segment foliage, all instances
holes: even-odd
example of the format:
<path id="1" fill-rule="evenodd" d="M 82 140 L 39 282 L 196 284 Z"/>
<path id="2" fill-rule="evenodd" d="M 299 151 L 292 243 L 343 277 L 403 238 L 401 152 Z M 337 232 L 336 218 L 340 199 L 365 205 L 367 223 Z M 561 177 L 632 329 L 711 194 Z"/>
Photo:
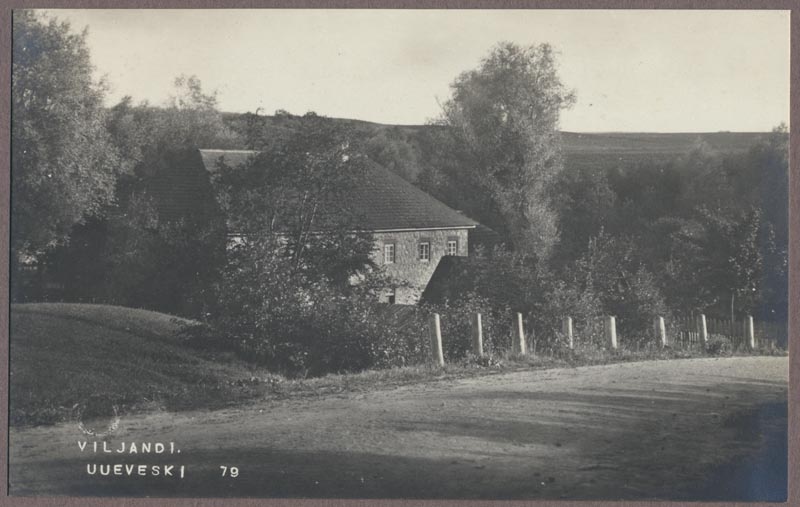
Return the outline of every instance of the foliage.
<path id="1" fill-rule="evenodd" d="M 174 92 L 162 107 L 156 107 L 144 102 L 134 106 L 131 97 L 125 97 L 109 110 L 108 128 L 113 140 L 127 161 L 134 166 L 137 179 L 141 179 L 163 170 L 163 159 L 165 154 L 185 149 L 207 148 L 212 149 L 225 149 L 240 148 L 242 143 L 238 135 L 225 124 L 217 106 L 216 92 L 207 93 L 203 91 L 201 83 L 197 77 L 182 75 L 174 79 Z"/>
<path id="2" fill-rule="evenodd" d="M 499 232 L 515 247 L 546 259 L 557 238 L 557 224 L 550 193 L 556 177 L 563 167 L 558 126 L 560 111 L 573 103 L 574 95 L 563 86 L 557 74 L 555 53 L 548 44 L 523 48 L 508 42 L 495 46 L 477 70 L 464 72 L 451 84 L 452 96 L 444 105 L 440 123 L 451 127 L 446 131 L 453 139 L 442 148 L 453 148 L 451 165 L 443 168 L 448 180 L 463 179 L 471 188 L 470 197 L 485 194 L 491 205 L 465 209 L 476 218 Z"/>
<path id="3" fill-rule="evenodd" d="M 425 305 L 425 310 L 430 313 L 439 313 L 443 342 L 443 350 L 446 362 L 454 362 L 460 360 L 468 360 L 473 353 L 472 336 L 473 317 L 476 313 L 480 313 L 482 317 L 483 347 L 484 353 L 490 357 L 497 357 L 511 346 L 512 321 L 511 312 L 506 308 L 502 308 L 474 292 L 470 292 L 455 301 L 446 300 L 441 303 Z"/>
<path id="4" fill-rule="evenodd" d="M 644 268 L 669 309 L 674 312 L 702 312 L 730 319 L 732 302 L 734 314 L 752 313 L 767 321 L 785 319 L 787 314 L 787 179 L 788 171 L 785 127 L 780 127 L 750 148 L 737 154 L 722 154 L 702 139 L 683 155 L 637 162 L 621 161 L 616 166 L 575 168 L 563 172 L 558 181 L 560 239 L 551 263 L 556 277 L 569 283 L 574 277 L 576 263 L 592 255 L 592 238 L 606 237 L 602 246 L 616 252 L 611 260 L 629 264 L 629 273 Z M 597 288 L 598 294 L 613 287 Z"/>
<path id="5" fill-rule="evenodd" d="M 113 201 L 116 178 L 128 168 L 114 147 L 104 125 L 105 115 L 103 107 L 104 85 L 93 80 L 90 57 L 86 42 L 86 32 L 75 34 L 68 23 L 45 17 L 26 10 L 14 10 L 12 81 L 12 181 L 11 204 L 13 211 L 11 247 L 13 263 L 21 255 L 36 255 L 66 240 L 73 226 L 98 213 Z"/>
<path id="6" fill-rule="evenodd" d="M 347 189 L 363 176 L 368 160 L 348 129 L 340 129 L 324 118 L 306 114 L 304 127 L 278 149 L 264 151 L 236 169 L 220 164 L 214 181 L 229 223 L 240 239 L 228 252 L 228 259 L 218 293 L 220 308 L 212 318 L 213 325 L 234 348 L 287 375 L 316 376 L 332 372 L 356 371 L 370 367 L 400 365 L 419 360 L 428 351 L 420 340 L 422 320 L 412 317 L 402 325 L 377 302 L 377 291 L 391 282 L 375 269 L 371 259 L 373 243 L 370 233 L 356 229 L 357 217 L 348 207 Z"/>
<path id="7" fill-rule="evenodd" d="M 405 136 L 398 127 L 390 129 L 380 130 L 365 142 L 365 152 L 371 159 L 411 182 L 415 182 L 421 170 L 420 161 L 421 154 L 419 148 Z"/>
<path id="8" fill-rule="evenodd" d="M 727 356 L 733 354 L 733 345 L 726 336 L 712 334 L 708 336 L 708 340 L 705 346 L 705 352 L 710 355 L 715 356 Z"/>
<path id="9" fill-rule="evenodd" d="M 100 302 L 154 310 L 200 318 L 214 309 L 213 285 L 218 281 L 225 254 L 225 227 L 221 220 L 207 217 L 188 217 L 179 221 L 160 221 L 151 200 L 145 195 L 129 196 L 121 211 L 103 220 L 94 220 L 74 229 L 70 243 L 54 250 L 45 257 L 44 263 L 53 278 L 65 287 L 62 297 L 67 301 L 86 302 Z"/>
<path id="10" fill-rule="evenodd" d="M 632 242 L 617 238 L 612 238 L 601 230 L 600 234 L 590 240 L 588 250 L 575 264 L 574 279 L 576 286 L 595 294 L 601 305 L 603 315 L 612 315 L 616 317 L 619 330 L 638 341 L 647 335 L 652 326 L 653 319 L 658 316 L 668 317 L 669 310 L 654 277 L 637 257 Z"/>
<path id="11" fill-rule="evenodd" d="M 312 278 L 326 277 L 341 287 L 365 268 L 371 267 L 372 238 L 368 231 L 359 231 L 357 225 L 360 217 L 350 209 L 346 191 L 363 177 L 368 162 L 357 144 L 351 141 L 348 131 L 338 129 L 324 118 L 308 115 L 306 128 L 295 135 L 279 149 L 262 152 L 254 156 L 242 167 L 232 168 L 221 164 L 215 175 L 214 184 L 232 232 L 247 235 L 266 235 L 280 239 L 281 249 L 290 259 L 294 270 Z"/>
<path id="12" fill-rule="evenodd" d="M 517 251 L 511 251 L 501 245 L 489 250 L 479 248 L 461 262 L 450 276 L 447 284 L 436 294 L 426 293 L 427 302 L 440 309 L 460 316 L 459 320 L 466 323 L 470 312 L 481 310 L 492 329 L 496 348 L 500 345 L 508 349 L 513 331 L 514 316 L 518 312 L 523 314 L 530 341 L 538 347 L 549 347 L 557 341 L 563 315 L 576 315 L 587 308 L 578 309 L 580 305 L 591 305 L 592 293 L 582 293 L 572 289 L 556 279 L 544 263 L 540 262 L 533 256 Z M 463 330 L 455 330 L 458 336 L 467 336 Z"/>
<path id="13" fill-rule="evenodd" d="M 601 346 L 604 342 L 604 332 L 602 320 L 603 313 L 603 306 L 594 286 L 590 284 L 582 286 L 576 283 L 568 283 L 562 280 L 556 280 L 549 288 L 548 297 L 543 308 L 543 313 L 541 317 L 543 321 L 542 331 L 547 339 L 540 341 L 540 347 L 561 350 L 568 345 L 568 339 L 563 330 L 563 317 L 568 316 L 573 318 L 573 335 L 575 344 L 583 346 L 590 344 Z"/>
<path id="14" fill-rule="evenodd" d="M 108 273 L 106 294 L 109 300 L 118 304 L 155 309 L 175 314 L 202 318 L 214 309 L 215 303 L 213 287 L 219 278 L 221 267 L 224 263 L 226 238 L 224 224 L 220 219 L 194 218 L 188 217 L 179 221 L 158 221 L 149 226 L 140 212 L 148 208 L 144 205 L 138 205 L 134 199 L 125 215 L 110 218 L 109 222 L 110 234 L 117 240 L 109 242 L 106 257 L 111 265 Z"/>
<path id="15" fill-rule="evenodd" d="M 616 229 L 617 195 L 611 186 L 608 174 L 595 168 L 587 169 L 574 168 L 560 173 L 553 192 L 557 195 L 560 237 L 553 258 L 553 264 L 559 268 L 577 260 L 585 249 L 590 239 L 601 230 Z"/>
<path id="16" fill-rule="evenodd" d="M 163 109 L 143 104 L 134 107 L 128 97 L 112 108 L 108 118 L 108 128 L 116 145 L 132 172 L 119 178 L 116 185 L 116 204 L 105 209 L 103 215 L 73 228 L 69 242 L 48 253 L 45 263 L 49 271 L 65 288 L 63 296 L 66 300 L 102 302 L 146 308 L 200 318 L 213 309 L 214 302 L 212 288 L 217 283 L 224 260 L 226 239 L 225 223 L 205 173 L 199 174 L 186 169 L 188 161 L 197 146 L 225 148 L 236 142 L 234 135 L 223 125 L 214 94 L 205 94 L 196 77 L 181 77 L 175 80 L 176 92 Z M 163 214 L 156 197 L 163 193 L 163 187 L 192 185 L 202 197 L 179 209 L 167 202 L 173 213 Z"/>
<path id="17" fill-rule="evenodd" d="M 290 376 L 316 376 L 333 372 L 359 371 L 370 367 L 403 365 L 420 362 L 428 351 L 420 340 L 422 321 L 413 318 L 401 325 L 397 317 L 382 311 L 382 305 L 376 303 L 376 288 L 383 286 L 384 281 L 368 275 L 358 284 L 345 290 L 307 270 L 296 270 L 291 255 L 286 255 L 282 242 L 270 235 L 243 242 L 231 249 L 219 293 L 220 309 L 213 321 L 216 329 L 230 345 L 251 359 Z"/>

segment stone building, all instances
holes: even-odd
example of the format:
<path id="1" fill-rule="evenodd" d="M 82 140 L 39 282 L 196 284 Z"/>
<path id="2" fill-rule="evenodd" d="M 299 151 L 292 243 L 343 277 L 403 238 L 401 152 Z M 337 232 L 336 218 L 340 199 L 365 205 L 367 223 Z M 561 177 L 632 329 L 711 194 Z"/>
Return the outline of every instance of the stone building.
<path id="1" fill-rule="evenodd" d="M 451 208 L 389 170 L 377 164 L 370 164 L 362 181 L 348 192 L 349 203 L 360 218 L 359 228 L 372 232 L 375 242 L 373 260 L 398 282 L 397 287 L 387 287 L 381 298 L 383 302 L 403 304 L 416 304 L 443 256 L 467 256 L 469 251 L 469 232 L 475 229 L 478 223 Z M 199 150 L 199 158 L 206 172 L 213 172 L 220 162 L 230 167 L 235 167 L 245 162 L 254 152 L 239 150 Z"/>

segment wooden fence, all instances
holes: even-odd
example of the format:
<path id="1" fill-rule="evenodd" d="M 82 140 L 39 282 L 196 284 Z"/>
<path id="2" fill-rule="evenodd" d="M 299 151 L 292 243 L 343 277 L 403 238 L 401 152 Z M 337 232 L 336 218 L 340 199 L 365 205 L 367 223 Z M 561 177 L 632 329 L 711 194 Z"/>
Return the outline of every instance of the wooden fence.
<path id="1" fill-rule="evenodd" d="M 684 349 L 701 348 L 723 339 L 729 342 L 733 350 L 745 350 L 787 348 L 788 342 L 788 323 L 756 321 L 751 316 L 735 321 L 711 319 L 701 314 L 668 319 L 657 317 L 654 321 L 650 334 L 627 337 L 622 333 L 618 333 L 617 320 L 614 316 L 603 317 L 603 341 L 607 349 L 614 350 L 620 346 L 639 349 L 643 344 Z M 430 318 L 430 344 L 435 362 L 443 367 L 444 361 L 441 326 L 439 314 L 433 313 Z M 527 338 L 522 313 L 516 313 L 512 343 L 512 353 L 524 355 L 528 353 Z M 484 356 L 482 321 L 480 313 L 471 317 L 471 331 L 472 352 L 478 356 Z M 581 343 L 583 337 L 574 333 L 574 323 L 572 317 L 563 317 L 561 332 L 570 351 Z"/>
<path id="2" fill-rule="evenodd" d="M 707 319 L 701 314 L 673 319 L 673 333 L 674 341 L 673 346 L 684 348 L 690 348 L 703 344 L 708 340 L 723 338 L 730 342 L 734 350 L 749 348 L 786 348 L 788 341 L 788 324 L 784 322 L 777 322 L 757 321 L 750 317 L 738 320 Z M 705 321 L 705 334 L 703 330 L 703 321 Z"/>

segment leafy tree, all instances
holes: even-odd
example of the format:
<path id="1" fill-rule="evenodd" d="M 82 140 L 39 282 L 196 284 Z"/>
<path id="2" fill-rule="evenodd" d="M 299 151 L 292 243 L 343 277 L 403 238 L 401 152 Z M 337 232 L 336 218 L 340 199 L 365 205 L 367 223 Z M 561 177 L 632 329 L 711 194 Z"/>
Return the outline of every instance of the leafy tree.
<path id="1" fill-rule="evenodd" d="M 689 222 L 676 238 L 681 244 L 680 252 L 684 258 L 682 280 L 691 287 L 701 306 L 711 308 L 716 307 L 718 312 L 727 306 L 732 320 L 741 312 L 752 313 L 759 309 L 763 296 L 764 254 L 774 252 L 774 235 L 769 225 L 764 223 L 760 209 L 752 207 L 729 216 L 702 209 L 697 221 Z"/>
<path id="2" fill-rule="evenodd" d="M 290 258 L 295 270 L 315 270 L 342 283 L 362 267 L 370 264 L 369 255 L 372 247 L 371 236 L 364 231 L 357 231 L 358 216 L 349 206 L 347 191 L 363 177 L 368 160 L 347 129 L 341 129 L 328 119 L 306 114 L 303 130 L 299 131 L 280 148 L 259 153 L 241 167 L 231 168 L 222 163 L 215 175 L 214 183 L 232 231 L 239 233 L 279 235 L 285 243 L 285 252 Z"/>
<path id="3" fill-rule="evenodd" d="M 415 182 L 420 171 L 419 150 L 403 133 L 398 127 L 381 130 L 365 142 L 365 151 L 370 158 L 410 182 Z"/>
<path id="4" fill-rule="evenodd" d="M 655 316 L 668 316 L 669 311 L 656 279 L 646 268 L 633 242 L 629 238 L 611 236 L 602 230 L 598 235 L 590 239 L 587 251 L 574 265 L 572 283 L 580 292 L 595 294 L 600 303 L 603 314 L 616 316 L 619 321 L 620 329 L 634 340 L 643 340 L 651 328 Z"/>
<path id="5" fill-rule="evenodd" d="M 307 115 L 300 130 L 280 148 L 255 155 L 244 166 L 228 167 L 221 160 L 214 181 L 231 228 L 240 238 L 230 249 L 219 290 L 219 312 L 211 319 L 219 333 L 239 350 L 278 370 L 297 375 L 318 375 L 333 371 L 350 371 L 420 355 L 419 342 L 401 333 L 400 326 L 388 325 L 376 302 L 376 291 L 388 283 L 371 263 L 373 243 L 371 235 L 356 228 L 358 216 L 348 207 L 347 190 L 362 177 L 368 160 L 347 129 L 341 129 L 328 119 Z"/>
<path id="6" fill-rule="evenodd" d="M 462 179 L 471 189 L 468 195 L 480 204 L 482 198 L 490 200 L 491 205 L 463 209 L 475 218 L 504 235 L 514 247 L 534 253 L 541 259 L 546 258 L 557 238 L 557 221 L 550 194 L 553 183 L 563 166 L 558 128 L 560 111 L 574 103 L 574 94 L 565 88 L 557 74 L 555 53 L 549 45 L 521 47 L 511 43 L 501 43 L 495 47 L 476 69 L 461 74 L 451 86 L 452 96 L 444 105 L 439 123 L 452 127 L 445 132 L 453 137 L 453 164 L 445 168 L 448 181 Z"/>
<path id="7" fill-rule="evenodd" d="M 123 212 L 110 216 L 107 221 L 109 236 L 104 251 L 107 267 L 103 292 L 107 300 L 121 305 L 149 308 L 172 314 L 204 318 L 216 308 L 213 287 L 218 282 L 225 259 L 226 232 L 222 216 L 209 213 L 188 214 L 177 220 L 161 220 L 152 200 L 147 194 L 136 194 L 129 197 L 122 207 Z"/>
<path id="8" fill-rule="evenodd" d="M 93 80 L 90 56 L 86 43 L 86 31 L 79 34 L 73 33 L 69 24 L 24 10 L 15 10 L 13 20 L 12 110 L 12 153 L 12 263 L 20 255 L 36 255 L 66 240 L 73 226 L 98 213 L 114 200 L 115 182 L 128 166 L 118 154 L 105 127 L 103 101 L 105 90 L 104 85 Z"/>
<path id="9" fill-rule="evenodd" d="M 487 250 L 480 247 L 468 257 L 454 260 L 454 267 L 445 280 L 439 280 L 440 286 L 426 292 L 424 303 L 462 313 L 469 308 L 484 308 L 488 319 L 493 321 L 495 335 L 492 339 L 496 350 L 500 349 L 499 344 L 508 345 L 512 322 L 509 317 L 516 312 L 522 312 L 534 337 L 540 344 L 551 342 L 554 337 L 552 314 L 544 310 L 549 307 L 554 279 L 544 263 L 538 262 L 535 256 L 517 251 L 512 251 L 503 245 Z"/>
<path id="10" fill-rule="evenodd" d="M 569 266 L 582 255 L 591 238 L 599 234 L 601 230 L 608 230 L 614 228 L 617 211 L 617 193 L 611 188 L 606 172 L 592 169 L 586 170 L 574 169 L 576 170 L 563 171 L 560 175 L 554 192 L 558 197 L 558 219 L 560 235 L 553 260 L 557 267 Z"/>
<path id="11" fill-rule="evenodd" d="M 673 229 L 662 237 L 670 239 L 661 250 L 668 253 L 664 280 L 671 303 L 686 309 L 705 308 L 720 315 L 734 318 L 737 314 L 750 313 L 769 319 L 781 319 L 787 316 L 788 252 L 788 138 L 785 127 L 778 127 L 768 136 L 741 154 L 723 156 L 701 146 L 675 162 L 674 169 L 684 181 L 683 188 L 670 220 Z"/>
<path id="12" fill-rule="evenodd" d="M 218 282 L 225 255 L 226 233 L 224 220 L 209 183 L 207 174 L 195 172 L 187 162 L 197 147 L 220 148 L 239 147 L 238 138 L 224 124 L 216 105 L 216 95 L 204 93 L 196 77 L 178 77 L 175 82 L 175 93 L 162 109 L 145 103 L 135 106 L 127 97 L 110 110 L 107 121 L 113 140 L 126 163 L 133 170 L 118 179 L 116 187 L 116 205 L 104 210 L 104 216 L 74 228 L 72 236 L 77 241 L 57 249 L 48 256 L 48 262 L 66 287 L 66 298 L 74 300 L 93 300 L 147 308 L 194 317 L 201 317 L 213 308 L 213 286 Z M 180 210 L 171 205 L 169 215 L 162 212 L 164 190 L 177 186 L 195 188 L 195 198 Z M 103 262 L 88 262 L 97 256 L 100 251 Z"/>
<path id="13" fill-rule="evenodd" d="M 241 148 L 243 143 L 237 134 L 227 127 L 217 107 L 216 92 L 206 93 L 197 77 L 181 75 L 174 80 L 174 91 L 163 107 L 152 106 L 146 102 L 135 105 L 130 97 L 125 97 L 109 111 L 108 128 L 116 145 L 127 161 L 134 166 L 136 179 L 159 171 L 165 155 L 178 150 L 202 148 L 219 149 L 230 149 Z"/>

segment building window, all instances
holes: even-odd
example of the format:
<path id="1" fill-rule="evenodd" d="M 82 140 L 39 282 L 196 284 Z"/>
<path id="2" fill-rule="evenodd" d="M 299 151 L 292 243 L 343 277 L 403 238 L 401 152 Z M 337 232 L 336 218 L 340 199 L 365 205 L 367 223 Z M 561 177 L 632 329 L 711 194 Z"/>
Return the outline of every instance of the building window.
<path id="1" fill-rule="evenodd" d="M 457 256 L 458 254 L 458 240 L 456 239 L 449 239 L 447 242 L 447 255 L 453 256 Z"/>
<path id="2" fill-rule="evenodd" d="M 394 264 L 396 259 L 395 250 L 395 243 L 384 243 L 384 264 Z"/>
<path id="3" fill-rule="evenodd" d="M 419 260 L 423 262 L 428 262 L 430 259 L 430 242 L 420 242 L 418 248 Z"/>

